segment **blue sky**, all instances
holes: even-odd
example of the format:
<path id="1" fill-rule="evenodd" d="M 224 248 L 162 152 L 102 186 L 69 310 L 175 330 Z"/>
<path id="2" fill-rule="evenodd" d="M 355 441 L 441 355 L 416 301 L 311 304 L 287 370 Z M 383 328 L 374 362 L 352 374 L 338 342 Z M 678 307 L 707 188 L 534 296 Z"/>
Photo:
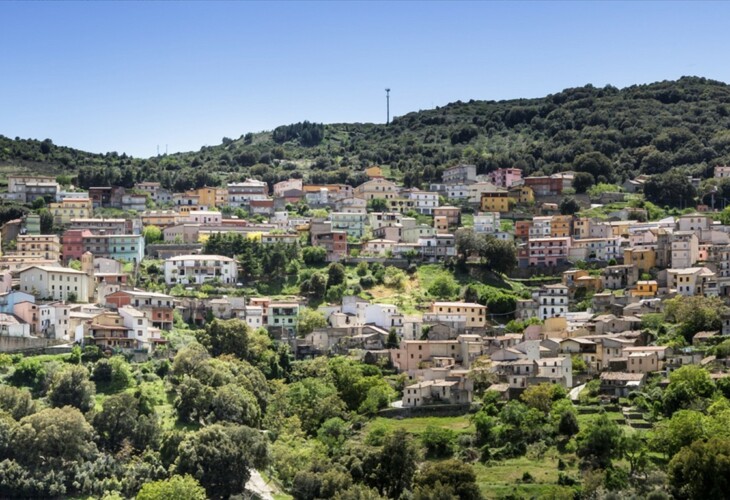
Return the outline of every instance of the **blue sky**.
<path id="1" fill-rule="evenodd" d="M 118 151 L 146 158 L 167 145 L 169 152 L 194 150 L 245 134 L 303 120 L 322 122 L 385 122 L 385 87 L 391 87 L 391 114 L 399 115 L 460 100 L 537 97 L 584 84 L 624 86 L 694 75 L 730 82 L 726 36 L 730 4 L 723 2 L 391 2 L 289 2 L 1 2 L 0 59 L 0 135 L 51 139 L 56 143 L 95 152 Z"/>

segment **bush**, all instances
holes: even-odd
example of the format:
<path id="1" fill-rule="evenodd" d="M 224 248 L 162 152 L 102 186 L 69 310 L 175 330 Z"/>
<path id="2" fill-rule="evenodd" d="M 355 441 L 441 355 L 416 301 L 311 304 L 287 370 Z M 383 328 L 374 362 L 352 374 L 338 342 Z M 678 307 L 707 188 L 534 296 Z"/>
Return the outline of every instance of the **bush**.
<path id="1" fill-rule="evenodd" d="M 451 430 L 433 426 L 428 426 L 421 436 L 422 442 L 426 449 L 427 456 L 433 458 L 443 458 L 453 456 L 453 451 L 455 437 L 455 433 Z"/>

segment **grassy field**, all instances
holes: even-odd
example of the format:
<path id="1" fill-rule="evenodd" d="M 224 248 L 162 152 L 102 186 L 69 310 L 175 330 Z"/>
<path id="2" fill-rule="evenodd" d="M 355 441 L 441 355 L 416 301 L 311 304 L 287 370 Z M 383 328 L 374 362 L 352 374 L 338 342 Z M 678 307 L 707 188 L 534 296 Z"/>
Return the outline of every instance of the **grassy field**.
<path id="1" fill-rule="evenodd" d="M 525 457 L 510 459 L 492 464 L 474 464 L 474 469 L 477 476 L 477 482 L 485 498 L 502 498 L 510 495 L 520 498 L 541 498 L 572 499 L 574 490 L 569 487 L 557 485 L 559 471 L 557 454 L 546 456 L 538 460 L 531 460 Z M 522 482 L 524 472 L 529 472 L 532 477 L 532 482 Z M 577 473 L 575 467 L 568 468 L 565 472 L 574 477 Z"/>
<path id="2" fill-rule="evenodd" d="M 378 417 L 368 423 L 365 429 L 364 435 L 374 428 L 384 429 L 389 432 L 401 428 L 416 436 L 422 434 L 428 427 L 433 426 L 452 430 L 458 433 L 467 433 L 474 432 L 474 427 L 470 419 L 470 415 L 463 415 L 452 417 L 419 417 L 400 419 L 394 419 Z"/>

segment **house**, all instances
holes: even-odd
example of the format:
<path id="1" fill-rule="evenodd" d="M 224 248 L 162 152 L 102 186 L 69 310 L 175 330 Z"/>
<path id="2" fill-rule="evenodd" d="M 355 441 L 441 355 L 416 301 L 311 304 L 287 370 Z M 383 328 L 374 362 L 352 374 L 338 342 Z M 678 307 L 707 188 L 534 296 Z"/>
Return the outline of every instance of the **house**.
<path id="1" fill-rule="evenodd" d="M 639 277 L 638 270 L 635 266 L 628 264 L 623 265 L 615 265 L 605 267 L 601 274 L 603 279 L 603 287 L 610 290 L 616 290 L 629 288 L 634 286 L 637 282 Z"/>
<path id="2" fill-rule="evenodd" d="M 568 260 L 569 251 L 571 238 L 537 238 L 528 240 L 527 247 L 527 264 L 532 267 L 549 266 L 553 266 L 561 264 Z"/>
<path id="3" fill-rule="evenodd" d="M 717 275 L 707 267 L 690 267 L 681 269 L 667 269 L 667 284 L 668 288 L 683 296 L 692 296 L 696 295 L 711 296 L 718 296 L 719 294 Z"/>
<path id="4" fill-rule="evenodd" d="M 496 170 L 488 173 L 487 177 L 490 183 L 503 188 L 509 188 L 516 184 L 522 183 L 522 170 L 518 168 L 500 168 Z"/>
<path id="5" fill-rule="evenodd" d="M 726 165 L 721 166 L 719 165 L 714 167 L 714 177 L 717 178 L 730 178 L 730 166 L 724 166 Z"/>
<path id="6" fill-rule="evenodd" d="M 169 190 L 162 188 L 160 182 L 143 182 L 135 184 L 135 189 L 143 192 L 153 201 L 157 204 L 160 205 L 168 204 L 172 202 L 172 194 Z"/>
<path id="7" fill-rule="evenodd" d="M 510 201 L 509 192 L 505 190 L 494 190 L 496 191 L 483 193 L 481 197 L 480 207 L 482 211 L 489 212 L 501 212 L 499 213 L 509 212 L 510 208 Z"/>
<path id="8" fill-rule="evenodd" d="M 473 227 L 474 233 L 481 234 L 494 234 L 501 229 L 500 215 L 499 212 L 480 212 L 473 216 Z"/>
<path id="9" fill-rule="evenodd" d="M 365 242 L 362 246 L 362 252 L 367 255 L 374 255 L 381 256 L 392 255 L 394 246 L 397 244 L 397 241 L 385 239 L 375 239 Z"/>
<path id="10" fill-rule="evenodd" d="M 600 375 L 600 393 L 616 397 L 627 397 L 630 392 L 636 391 L 643 387 L 646 375 L 645 373 L 608 372 L 602 372 Z"/>
<path id="11" fill-rule="evenodd" d="M 36 265 L 24 269 L 19 272 L 20 290 L 40 298 L 46 298 L 57 300 L 87 302 L 89 297 L 89 276 L 83 272 L 57 266 L 40 266 Z"/>
<path id="12" fill-rule="evenodd" d="M 699 259 L 699 241 L 697 235 L 694 231 L 677 231 L 672 234 L 671 243 L 671 266 L 674 268 L 688 268 L 693 266 Z"/>
<path id="13" fill-rule="evenodd" d="M 268 329 L 274 333 L 282 332 L 282 338 L 285 332 L 289 337 L 295 335 L 297 331 L 300 305 L 294 302 L 282 302 L 272 301 L 268 306 Z"/>
<path id="14" fill-rule="evenodd" d="M 475 303 L 459 302 L 432 302 L 430 313 L 445 314 L 449 314 L 462 315 L 466 317 L 466 328 L 481 328 L 486 326 L 486 317 L 487 307 L 483 305 Z"/>
<path id="15" fill-rule="evenodd" d="M 251 200 L 266 200 L 268 197 L 268 186 L 265 182 L 252 179 L 247 179 L 246 181 L 237 183 L 228 183 L 227 188 L 227 205 L 233 208 L 246 208 Z"/>
<path id="16" fill-rule="evenodd" d="M 169 285 L 179 284 L 188 285 L 200 285 L 210 281 L 218 280 L 225 284 L 232 284 L 236 282 L 238 277 L 238 268 L 235 259 L 223 256 L 213 255 L 183 255 L 165 259 L 164 267 L 165 282 Z"/>
<path id="17" fill-rule="evenodd" d="M 359 239 L 364 235 L 366 223 L 368 218 L 366 213 L 357 213 L 334 212 L 330 214 L 331 226 L 331 231 L 345 231 L 347 235 Z"/>
<path id="18" fill-rule="evenodd" d="M 175 301 L 173 297 L 165 294 L 134 289 L 136 290 L 121 290 L 108 295 L 104 298 L 104 302 L 107 307 L 112 307 L 118 309 L 128 306 L 133 307 L 142 312 L 151 324 L 152 327 L 164 330 L 171 330 L 174 323 L 173 313 L 175 306 Z"/>
<path id="19" fill-rule="evenodd" d="M 353 196 L 367 201 L 375 199 L 393 199 L 397 197 L 399 189 L 395 183 L 382 178 L 374 178 L 367 181 L 354 188 L 353 192 Z"/>
<path id="20" fill-rule="evenodd" d="M 61 202 L 49 204 L 49 210 L 53 216 L 54 224 L 57 225 L 65 225 L 70 223 L 72 219 L 81 218 L 90 218 L 92 213 L 92 200 L 88 198 L 82 199 L 65 199 Z"/>
<path id="21" fill-rule="evenodd" d="M 638 280 L 637 283 L 636 288 L 631 291 L 631 295 L 635 297 L 648 298 L 653 298 L 657 296 L 658 292 L 658 282 L 655 280 Z"/>
<path id="22" fill-rule="evenodd" d="M 90 252 L 95 256 L 136 263 L 141 262 L 144 256 L 144 236 L 137 234 L 94 234 L 86 230 L 68 230 L 64 232 L 62 240 L 62 255 L 65 262 L 74 259 L 78 260 L 85 252 Z"/>
<path id="23" fill-rule="evenodd" d="M 346 231 L 331 231 L 329 232 L 312 235 L 312 245 L 322 247 L 327 251 L 327 262 L 336 262 L 347 256 L 348 252 L 347 235 Z"/>
<path id="24" fill-rule="evenodd" d="M 71 220 L 68 229 L 73 230 L 88 230 L 93 234 L 141 234 L 141 224 L 138 220 L 132 219 L 110 218 L 77 218 Z"/>
<path id="25" fill-rule="evenodd" d="M 421 381 L 404 388 L 404 393 L 402 401 L 403 408 L 418 407 L 425 405 L 441 403 L 456 404 L 466 404 L 471 402 L 473 393 L 472 388 L 473 384 L 468 380 L 466 376 L 456 377 L 446 375 L 446 379 L 429 380 Z"/>
<path id="26" fill-rule="evenodd" d="M 413 189 L 408 191 L 406 195 L 413 203 L 413 208 L 419 213 L 425 215 L 432 215 L 435 208 L 439 206 L 439 194 L 434 192 Z"/>
<path id="27" fill-rule="evenodd" d="M 555 317 L 562 317 L 568 312 L 568 287 L 561 284 L 544 285 L 537 294 L 538 312 L 539 319 L 544 320 Z"/>
<path id="28" fill-rule="evenodd" d="M 623 249 L 623 253 L 624 263 L 635 266 L 641 273 L 648 273 L 652 268 L 656 267 L 656 249 L 649 247 L 630 247 Z"/>
<path id="29" fill-rule="evenodd" d="M 141 221 L 144 226 L 151 225 L 159 227 L 165 227 L 165 226 L 177 224 L 183 217 L 180 213 L 173 211 L 159 211 L 149 210 L 151 211 L 146 211 L 140 214 Z"/>
<path id="30" fill-rule="evenodd" d="M 508 189 L 509 195 L 514 202 L 515 203 L 523 205 L 532 205 L 535 201 L 534 191 L 531 187 L 523 185 L 518 186 L 514 186 Z"/>
<path id="31" fill-rule="evenodd" d="M 13 254 L 24 258 L 51 260 L 52 261 L 60 261 L 61 252 L 60 243 L 60 238 L 56 235 L 39 235 L 28 234 L 24 235 L 18 235 L 16 242 L 16 250 Z"/>
<path id="32" fill-rule="evenodd" d="M 530 187 L 536 196 L 557 196 L 561 195 L 564 187 L 564 183 L 562 178 L 555 178 L 547 176 L 532 176 L 524 178 L 524 185 Z"/>
<path id="33" fill-rule="evenodd" d="M 442 172 L 442 182 L 446 184 L 468 183 L 477 182 L 477 170 L 475 165 L 463 164 L 448 168 Z"/>
<path id="34" fill-rule="evenodd" d="M 457 226 L 460 225 L 461 219 L 461 209 L 457 207 L 449 206 L 441 206 L 433 209 L 433 213 L 434 217 L 444 217 L 446 222 L 449 227 Z"/>

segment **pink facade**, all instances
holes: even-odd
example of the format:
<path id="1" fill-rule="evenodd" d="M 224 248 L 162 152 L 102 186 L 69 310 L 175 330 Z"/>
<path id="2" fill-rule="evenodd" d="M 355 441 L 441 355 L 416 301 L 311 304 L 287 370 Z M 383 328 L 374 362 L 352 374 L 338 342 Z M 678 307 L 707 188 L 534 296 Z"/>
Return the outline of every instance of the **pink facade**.
<path id="1" fill-rule="evenodd" d="M 490 183 L 503 188 L 509 188 L 517 183 L 522 181 L 522 170 L 517 168 L 501 168 L 487 174 Z"/>
<path id="2" fill-rule="evenodd" d="M 553 266 L 561 263 L 567 261 L 570 245 L 570 237 L 561 237 L 559 238 L 539 238 L 533 239 L 528 242 L 528 262 L 529 266 Z"/>

